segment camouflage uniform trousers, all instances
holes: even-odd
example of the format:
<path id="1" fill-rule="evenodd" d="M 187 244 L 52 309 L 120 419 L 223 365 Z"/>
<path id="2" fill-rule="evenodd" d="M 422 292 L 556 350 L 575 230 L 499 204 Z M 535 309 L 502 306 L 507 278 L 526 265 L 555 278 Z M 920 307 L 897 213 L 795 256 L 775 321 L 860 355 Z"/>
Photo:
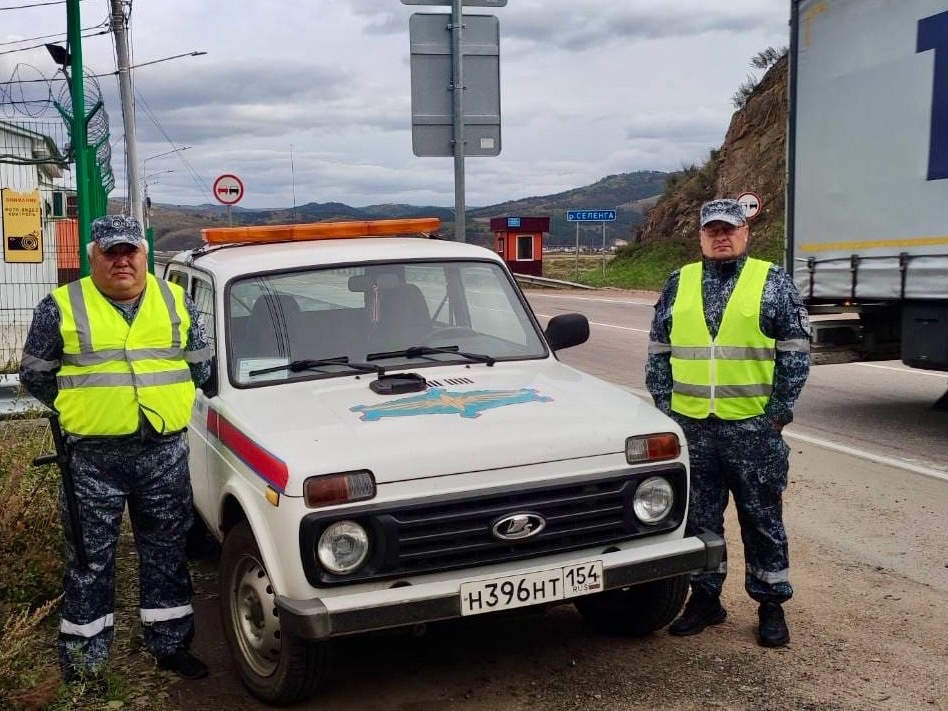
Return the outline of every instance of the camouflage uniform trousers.
<path id="1" fill-rule="evenodd" d="M 793 590 L 789 580 L 788 542 L 782 514 L 782 495 L 788 481 L 789 449 L 782 436 L 766 416 L 734 421 L 722 420 L 712 416 L 705 420 L 697 420 L 674 414 L 675 419 L 683 426 L 689 450 L 691 470 L 691 484 L 687 530 L 690 535 L 704 528 L 724 536 L 724 515 L 730 492 L 735 499 L 745 557 L 745 588 L 749 596 L 758 602 L 783 602 L 791 598 Z M 720 595 L 727 571 L 727 550 L 718 571 L 693 574 L 691 580 L 692 589 L 711 596 Z"/>
<path id="2" fill-rule="evenodd" d="M 60 504 L 66 540 L 65 590 L 58 645 L 59 663 L 65 673 L 94 673 L 102 669 L 108 658 L 114 635 L 114 594 L 116 549 L 123 515 L 127 503 L 139 560 L 140 588 L 139 603 L 145 648 L 158 657 L 189 647 L 193 634 L 192 588 L 185 552 L 185 538 L 193 519 L 192 496 L 187 464 L 188 446 L 186 435 L 182 434 L 143 443 L 135 437 L 109 441 L 104 438 L 76 440 L 72 446 L 70 464 L 76 490 L 88 569 L 78 567 L 71 528 L 63 497 Z"/>

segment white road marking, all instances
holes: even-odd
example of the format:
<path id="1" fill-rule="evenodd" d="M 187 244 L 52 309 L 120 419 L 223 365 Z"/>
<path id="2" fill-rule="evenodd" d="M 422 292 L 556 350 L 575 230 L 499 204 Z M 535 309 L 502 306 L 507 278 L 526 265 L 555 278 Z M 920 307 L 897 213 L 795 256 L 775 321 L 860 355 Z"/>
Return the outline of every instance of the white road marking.
<path id="1" fill-rule="evenodd" d="M 634 328 L 599 322 L 589 321 L 590 325 L 593 325 L 602 327 L 648 334 L 650 330 L 646 329 Z M 537 312 L 534 312 L 536 316 L 548 319 L 553 317 L 550 315 Z"/>
<path id="2" fill-rule="evenodd" d="M 785 437 L 828 449 L 861 459 L 908 471 L 948 482 L 948 469 L 942 468 L 936 465 L 916 464 L 903 459 L 888 456 L 846 446 L 824 439 L 795 432 L 792 426 L 784 429 L 783 433 Z M 625 388 L 639 397 L 651 403 L 651 396 L 647 391 L 637 388 Z"/>
<path id="3" fill-rule="evenodd" d="M 942 372 L 931 371 L 905 367 L 905 368 L 868 363 L 852 363 L 856 365 L 863 367 L 875 368 L 893 371 L 905 374 L 916 375 L 923 375 L 933 377 L 939 377 L 944 379 L 948 379 L 948 373 Z"/>
<path id="4" fill-rule="evenodd" d="M 616 299 L 596 298 L 576 296 L 560 296 L 545 294 L 535 294 L 541 298 L 586 301 L 591 301 L 599 303 L 609 303 L 624 304 L 640 306 L 654 307 L 655 303 L 658 298 L 658 294 L 653 301 L 644 301 L 628 299 Z"/>
<path id="5" fill-rule="evenodd" d="M 785 429 L 783 434 L 788 438 L 794 439 L 849 455 L 858 458 L 909 471 L 930 477 L 948 481 L 948 470 L 921 464 L 915 464 L 903 459 L 890 457 L 850 447 L 819 438 L 806 435 Z"/>

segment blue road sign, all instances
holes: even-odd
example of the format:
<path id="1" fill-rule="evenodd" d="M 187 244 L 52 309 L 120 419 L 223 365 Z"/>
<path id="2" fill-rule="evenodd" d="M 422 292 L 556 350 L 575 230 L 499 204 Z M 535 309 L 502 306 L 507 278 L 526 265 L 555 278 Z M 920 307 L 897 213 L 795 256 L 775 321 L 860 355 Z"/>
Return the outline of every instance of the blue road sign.
<path id="1" fill-rule="evenodd" d="M 615 221 L 617 210 L 571 210 L 567 211 L 567 221 L 572 222 L 599 221 Z"/>

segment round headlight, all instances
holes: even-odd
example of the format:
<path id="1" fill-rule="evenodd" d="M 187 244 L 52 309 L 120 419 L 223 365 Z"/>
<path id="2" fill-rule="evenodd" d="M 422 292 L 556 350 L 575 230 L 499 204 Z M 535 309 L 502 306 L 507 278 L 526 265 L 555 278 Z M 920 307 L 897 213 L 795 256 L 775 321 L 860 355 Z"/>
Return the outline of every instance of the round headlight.
<path id="1" fill-rule="evenodd" d="M 640 483 L 635 492 L 633 504 L 634 513 L 640 521 L 646 524 L 656 524 L 668 516 L 672 509 L 674 501 L 674 494 L 671 484 L 665 479 L 661 477 L 650 477 Z"/>
<path id="2" fill-rule="evenodd" d="M 317 554 L 320 562 L 329 572 L 339 575 L 345 575 L 357 569 L 366 559 L 369 549 L 369 543 L 368 534 L 362 526 L 352 521 L 345 520 L 334 523 L 327 527 L 320 537 L 317 546 Z"/>

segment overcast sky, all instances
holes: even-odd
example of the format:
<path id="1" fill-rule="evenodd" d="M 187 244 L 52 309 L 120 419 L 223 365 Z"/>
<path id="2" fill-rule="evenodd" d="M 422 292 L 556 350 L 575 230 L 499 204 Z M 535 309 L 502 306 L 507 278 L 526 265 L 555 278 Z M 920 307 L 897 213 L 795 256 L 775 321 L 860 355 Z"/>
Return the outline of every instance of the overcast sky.
<path id="1" fill-rule="evenodd" d="M 205 56 L 180 58 L 132 70 L 137 102 L 137 144 L 154 202 L 189 204 L 212 202 L 209 187 L 220 173 L 237 173 L 246 187 L 241 207 L 287 207 L 295 203 L 339 201 L 356 207 L 387 202 L 454 206 L 454 166 L 452 157 L 416 157 L 412 151 L 409 19 L 414 12 L 450 12 L 450 6 L 406 6 L 398 0 L 230 0 L 133 0 L 129 33 L 133 65 L 192 51 L 207 51 Z M 466 7 L 466 13 L 496 15 L 500 30 L 501 155 L 466 158 L 466 205 L 471 207 L 554 193 L 589 184 L 607 175 L 642 170 L 674 170 L 705 159 L 709 150 L 720 145 L 733 111 L 731 96 L 754 70 L 749 61 L 762 48 L 787 46 L 790 0 L 510 0 L 505 8 Z M 0 52 L 21 47 L 9 41 L 66 31 L 65 4 L 3 11 L 39 0 L 0 0 Z M 112 197 L 125 195 L 123 121 L 115 77 L 101 78 L 113 139 L 113 167 L 118 183 Z M 108 33 L 83 40 L 86 69 L 103 75 L 115 71 L 113 38 Z M 45 49 L 0 55 L 0 81 L 8 80 L 17 61 L 29 64 L 51 77 L 56 71 Z M 93 27 L 108 17 L 109 0 L 83 0 L 82 27 Z M 182 153 L 151 157 L 184 146 L 192 147 Z M 19 75 L 36 77 L 35 69 Z"/>

